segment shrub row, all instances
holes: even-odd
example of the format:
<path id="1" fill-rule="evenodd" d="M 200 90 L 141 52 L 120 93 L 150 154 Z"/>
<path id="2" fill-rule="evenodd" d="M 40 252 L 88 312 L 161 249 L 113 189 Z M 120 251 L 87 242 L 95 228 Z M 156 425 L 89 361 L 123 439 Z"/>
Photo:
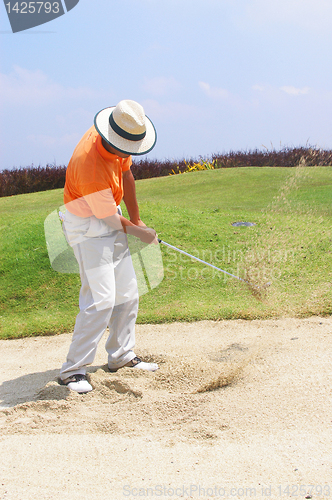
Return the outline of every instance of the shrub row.
<path id="1" fill-rule="evenodd" d="M 266 166 L 273 167 L 295 167 L 299 165 L 308 166 L 328 166 L 332 165 L 332 150 L 324 150 L 313 147 L 300 147 L 296 148 L 284 148 L 280 150 L 263 151 L 259 150 L 254 150 L 223 153 L 214 154 L 205 161 L 213 164 L 213 168 L 230 168 L 251 166 L 260 167 Z M 132 169 L 134 175 L 137 180 L 154 177 L 164 176 L 176 173 L 181 173 L 185 171 L 190 171 L 189 166 L 191 166 L 205 163 L 202 157 L 199 162 L 194 159 L 178 161 L 172 161 L 168 160 L 160 161 L 147 159 L 135 160 Z"/>
<path id="2" fill-rule="evenodd" d="M 268 150 L 262 151 L 258 150 L 239 152 L 230 152 L 226 154 L 218 154 L 212 155 L 212 160 L 215 160 L 219 168 L 226 168 L 250 166 L 255 166 L 259 167 L 263 166 L 278 167 L 295 167 L 301 164 L 304 166 L 328 166 L 332 165 L 332 150 L 324 150 L 313 147 L 307 147 L 289 148 L 287 147 L 280 150 Z"/>
<path id="3" fill-rule="evenodd" d="M 297 148 L 284 148 L 279 151 L 275 150 L 267 151 L 254 150 L 214 154 L 208 161 L 213 162 L 214 168 L 228 168 L 252 166 L 289 167 L 294 167 L 299 165 L 312 166 L 325 166 L 332 165 L 332 150 L 324 150 L 313 147 L 299 147 Z M 28 167 L 10 170 L 3 170 L 0 174 L 0 197 L 63 188 L 65 183 L 66 166 L 46 165 L 46 167 L 37 166 Z M 198 161 L 193 159 L 186 161 L 166 160 L 134 159 L 132 170 L 134 176 L 137 180 L 163 176 L 186 171 L 189 165 L 194 165 Z"/>
<path id="4" fill-rule="evenodd" d="M 65 181 L 66 166 L 45 165 L 47 167 L 34 167 L 34 166 L 10 170 L 3 170 L 0 174 L 0 197 L 43 191 L 55 189 L 64 187 Z"/>

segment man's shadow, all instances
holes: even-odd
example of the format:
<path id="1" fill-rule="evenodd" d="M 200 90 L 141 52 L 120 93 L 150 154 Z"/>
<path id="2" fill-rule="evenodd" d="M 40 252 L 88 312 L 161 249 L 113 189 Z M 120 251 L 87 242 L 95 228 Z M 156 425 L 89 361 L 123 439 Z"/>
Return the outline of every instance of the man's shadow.
<path id="1" fill-rule="evenodd" d="M 58 381 L 59 372 L 58 368 L 53 370 L 48 370 L 44 372 L 35 373 L 24 375 L 12 380 L 4 381 L 0 386 L 0 407 L 12 407 L 18 404 L 30 402 L 38 400 L 38 394 L 40 390 L 42 390 L 45 385 L 52 381 Z"/>
<path id="2" fill-rule="evenodd" d="M 59 384 L 60 379 L 59 374 L 59 369 L 54 369 L 41 372 L 24 375 L 12 380 L 4 381 L 0 386 L 0 407 L 7 408 L 13 407 L 17 405 L 46 399 L 59 400 L 65 400 L 71 390 L 65 386 Z M 110 373 L 106 364 L 101 365 L 90 365 L 87 371 L 87 374 L 96 372 L 97 370 L 102 369 L 106 372 Z M 57 390 L 48 391 L 43 389 L 50 382 L 56 382 L 55 387 Z"/>

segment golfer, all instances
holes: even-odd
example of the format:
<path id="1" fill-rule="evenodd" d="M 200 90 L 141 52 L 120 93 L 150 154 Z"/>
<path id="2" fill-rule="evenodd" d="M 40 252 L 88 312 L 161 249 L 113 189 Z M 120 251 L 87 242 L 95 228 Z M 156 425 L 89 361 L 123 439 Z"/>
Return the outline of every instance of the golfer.
<path id="1" fill-rule="evenodd" d="M 141 155 L 150 152 L 156 143 L 156 133 L 153 124 L 145 114 L 141 105 L 134 101 L 124 100 L 115 106 L 104 109 L 95 115 L 94 124 L 85 134 L 75 149 L 67 168 L 64 195 L 66 210 L 63 227 L 66 238 L 73 250 L 79 265 L 81 282 L 79 301 L 80 311 L 76 319 L 72 340 L 66 360 L 60 371 L 61 382 L 80 394 L 93 390 L 86 376 L 86 367 L 94 361 L 98 343 L 108 326 L 109 336 L 106 342 L 109 369 L 113 372 L 124 366 L 151 371 L 158 370 L 158 364 L 145 362 L 138 358 L 133 350 L 135 345 L 135 325 L 138 309 L 138 291 L 136 278 L 128 247 L 127 234 L 132 234 L 147 244 L 158 243 L 156 232 L 141 221 L 136 195 L 134 178 L 130 169 L 132 155 Z M 123 217 L 119 205 L 123 198 L 130 220 Z"/>

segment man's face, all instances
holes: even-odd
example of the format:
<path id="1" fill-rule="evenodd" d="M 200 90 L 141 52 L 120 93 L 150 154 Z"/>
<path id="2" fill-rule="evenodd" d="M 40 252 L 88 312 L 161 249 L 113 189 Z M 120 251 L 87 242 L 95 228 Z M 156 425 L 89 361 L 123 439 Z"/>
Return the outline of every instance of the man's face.
<path id="1" fill-rule="evenodd" d="M 109 152 L 118 156 L 121 158 L 127 158 L 131 155 L 129 154 L 123 153 L 116 149 L 110 145 L 103 139 L 102 138 L 102 143 L 104 148 Z"/>

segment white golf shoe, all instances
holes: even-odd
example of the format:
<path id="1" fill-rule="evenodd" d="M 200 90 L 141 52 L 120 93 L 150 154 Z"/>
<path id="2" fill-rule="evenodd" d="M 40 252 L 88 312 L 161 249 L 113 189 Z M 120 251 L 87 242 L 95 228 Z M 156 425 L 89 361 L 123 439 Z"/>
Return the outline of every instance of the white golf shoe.
<path id="1" fill-rule="evenodd" d="M 79 393 L 86 393 L 92 391 L 93 389 L 91 385 L 88 381 L 86 375 L 80 374 L 76 374 L 62 381 L 62 383 L 72 390 Z"/>
<path id="2" fill-rule="evenodd" d="M 138 370 L 152 371 L 153 372 L 159 369 L 159 368 L 158 364 L 154 363 L 150 363 L 142 361 L 139 357 L 135 356 L 130 362 L 123 366 L 119 368 L 112 368 L 108 367 L 111 372 L 115 372 L 119 370 L 120 368 L 129 367 Z"/>
<path id="3" fill-rule="evenodd" d="M 128 366 L 130 366 L 134 369 L 136 370 L 155 371 L 159 369 L 159 368 L 158 364 L 154 363 L 150 363 L 142 361 L 140 358 L 136 357 L 130 362 L 133 363 Z"/>

